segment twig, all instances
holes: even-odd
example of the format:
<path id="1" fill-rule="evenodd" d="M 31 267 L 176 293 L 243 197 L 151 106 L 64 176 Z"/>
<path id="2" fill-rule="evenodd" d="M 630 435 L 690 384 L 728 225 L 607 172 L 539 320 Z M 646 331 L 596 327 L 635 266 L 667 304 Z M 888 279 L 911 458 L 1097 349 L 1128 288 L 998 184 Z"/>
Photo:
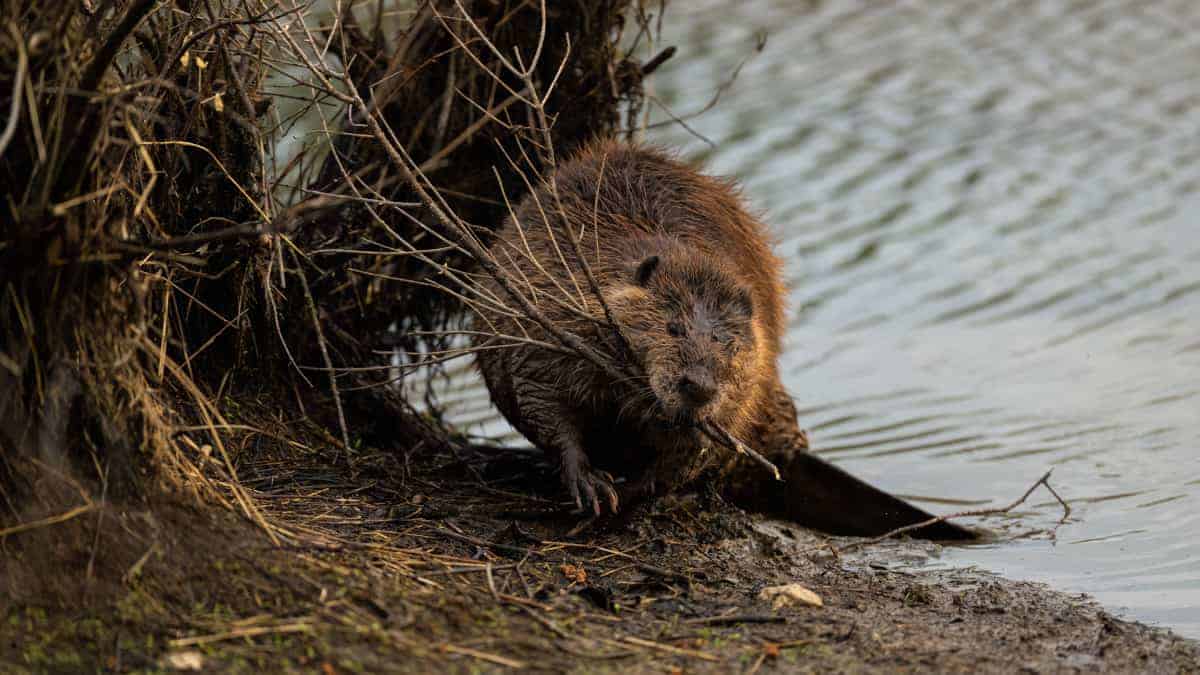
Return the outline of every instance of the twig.
<path id="1" fill-rule="evenodd" d="M 665 62 L 674 56 L 677 50 L 676 46 L 672 45 L 665 48 L 654 57 L 644 64 L 641 69 L 641 73 L 643 77 L 647 76 L 652 73 Z"/>
<path id="2" fill-rule="evenodd" d="M 498 605 L 502 602 L 497 590 L 492 569 L 492 565 L 489 563 L 485 565 L 485 576 L 489 590 Z"/>
<path id="3" fill-rule="evenodd" d="M 18 60 L 10 109 L 9 117 L 6 123 L 4 130 L 0 135 L 0 155 L 1 157 L 15 134 L 20 113 L 21 90 L 24 85 L 28 63 L 28 57 L 23 38 L 15 22 L 10 22 L 8 27 L 17 49 L 18 55 Z"/>
<path id="4" fill-rule="evenodd" d="M 1064 510 L 1063 514 L 1058 523 L 1060 525 L 1065 524 L 1069 518 L 1071 513 L 1071 508 L 1068 504 L 1047 481 L 1043 478 L 1042 485 L 1053 495 L 1063 508 Z"/>
<path id="5" fill-rule="evenodd" d="M 466 566 L 454 567 L 441 570 L 435 570 L 427 572 L 422 572 L 423 576 L 434 576 L 463 574 L 478 573 L 482 572 L 486 573 L 488 569 L 495 571 L 512 569 L 518 566 L 514 563 L 497 565 L 490 563 L 478 566 Z"/>
<path id="6" fill-rule="evenodd" d="M 767 656 L 767 652 L 764 648 L 759 654 L 757 658 L 750 668 L 746 671 L 746 675 L 755 675 L 764 663 Z"/>
<path id="7" fill-rule="evenodd" d="M 537 611 L 525 605 L 526 601 L 511 596 L 507 596 L 512 606 L 524 613 L 563 639 L 572 639 L 573 636 L 555 622 L 548 618 L 541 616 Z"/>
<path id="8" fill-rule="evenodd" d="M 761 34 L 756 38 L 755 53 L 744 58 L 733 70 L 729 77 L 718 85 L 711 99 L 699 109 L 681 116 L 676 115 L 663 103 L 654 96 L 653 101 L 663 109 L 672 119 L 648 125 L 646 129 L 653 129 L 673 123 L 679 123 L 689 131 L 696 133 L 684 123 L 688 120 L 693 119 L 712 109 L 726 92 L 736 81 L 745 65 L 766 47 L 766 34 Z M 707 139 L 701 136 L 701 140 L 712 143 Z"/>
<path id="9" fill-rule="evenodd" d="M 86 504 L 74 508 L 63 513 L 34 521 L 17 525 L 6 529 L 0 530 L 0 539 L 15 534 L 47 526 L 64 522 L 91 511 L 98 507 L 94 504 Z"/>
<path id="10" fill-rule="evenodd" d="M 167 140 L 163 141 L 146 141 L 138 144 L 138 146 L 176 146 L 199 150 L 208 155 L 228 180 L 237 190 L 241 195 L 258 214 L 264 223 L 268 223 L 272 221 L 271 217 L 232 175 L 214 152 L 206 146 L 188 141 L 176 140 Z"/>
<path id="11" fill-rule="evenodd" d="M 86 92 L 95 91 L 102 77 L 115 58 L 120 47 L 124 41 L 156 4 L 156 0 L 140 0 L 127 10 L 121 21 L 108 36 L 96 55 L 92 60 L 80 81 L 80 89 Z"/>
<path id="12" fill-rule="evenodd" d="M 347 460 L 353 462 L 352 449 L 342 401 L 337 382 L 337 374 L 333 369 L 333 364 L 330 356 L 314 298 L 310 290 L 304 270 L 297 254 L 293 250 L 293 255 L 297 268 L 297 273 L 300 278 L 318 340 L 318 346 L 328 372 L 330 385 L 338 415 L 338 421 Z"/>
<path id="13" fill-rule="evenodd" d="M 704 420 L 699 425 L 699 429 L 713 440 L 738 453 L 749 457 L 772 473 L 775 479 L 779 481 L 783 480 L 779 470 L 771 461 L 738 439 L 734 437 L 722 426 L 711 420 Z"/>
<path id="14" fill-rule="evenodd" d="M 254 238 L 264 233 L 269 233 L 271 230 L 264 230 L 255 225 L 237 225 L 219 230 L 172 237 L 157 241 L 144 242 L 126 241 L 121 243 L 142 247 L 153 250 L 164 250 L 199 247 L 204 244 L 225 240 Z"/>
<path id="15" fill-rule="evenodd" d="M 180 647 L 207 644 L 232 639 L 282 633 L 307 632 L 311 630 L 311 626 L 306 623 L 296 623 L 273 626 L 263 626 L 242 628 L 222 633 L 169 640 L 168 644 L 172 647 Z"/>
<path id="16" fill-rule="evenodd" d="M 649 574 L 676 581 L 681 581 L 691 585 L 691 580 L 687 575 L 669 570 L 643 562 L 635 562 L 633 567 L 642 572 Z"/>
<path id="17" fill-rule="evenodd" d="M 454 653 L 472 657 L 481 660 L 516 669 L 526 669 L 528 666 L 525 662 L 465 647 L 461 647 L 444 643 L 440 648 L 443 652 Z"/>
<path id="18" fill-rule="evenodd" d="M 72 100 L 66 111 L 67 118 L 76 126 L 63 154 L 58 154 L 56 144 L 55 163 L 56 183 L 62 191 L 69 191 L 89 164 L 85 159 L 101 136 L 100 117 L 94 109 L 86 109 L 87 99 L 77 98 Z M 106 38 L 84 71 L 79 81 L 78 89 L 90 96 L 98 87 L 103 77 L 115 59 L 121 46 L 126 39 L 157 4 L 157 0 L 138 0 L 129 6 L 121 20 Z"/>
<path id="19" fill-rule="evenodd" d="M 786 617 L 779 615 L 749 614 L 732 614 L 730 615 L 722 615 L 689 619 L 684 621 L 685 624 L 710 626 L 723 625 L 730 625 L 742 623 L 786 623 Z"/>
<path id="20" fill-rule="evenodd" d="M 527 556 L 532 555 L 537 555 L 537 552 L 531 549 L 492 542 L 488 542 L 471 536 L 459 534 L 445 528 L 439 528 L 436 533 L 482 548 L 489 548 L 504 552 L 511 554 Z"/>
<path id="21" fill-rule="evenodd" d="M 712 662 L 718 662 L 719 658 L 707 653 L 694 650 L 677 647 L 630 636 L 626 636 L 622 639 L 626 643 L 677 655 L 693 657 Z"/>

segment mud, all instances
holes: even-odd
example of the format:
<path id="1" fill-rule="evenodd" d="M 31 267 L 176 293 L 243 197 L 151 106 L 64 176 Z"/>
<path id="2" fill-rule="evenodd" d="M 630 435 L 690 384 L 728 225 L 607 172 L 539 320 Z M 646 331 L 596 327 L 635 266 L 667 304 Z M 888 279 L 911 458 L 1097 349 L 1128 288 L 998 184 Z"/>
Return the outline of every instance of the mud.
<path id="1" fill-rule="evenodd" d="M 528 670 L 549 672 L 1016 671 L 1197 672 L 1200 646 L 1162 630 L 1114 618 L 1087 598 L 969 570 L 921 571 L 911 560 L 940 553 L 936 544 L 888 543 L 838 558 L 828 552 L 836 542 L 795 527 L 751 517 L 707 494 L 687 495 L 649 507 L 616 531 L 591 531 L 562 509 L 549 466 L 530 476 L 528 458 L 459 451 L 459 457 L 364 451 L 351 469 L 329 469 L 329 458 L 315 450 L 301 463 L 265 452 L 239 466 L 242 479 L 276 526 L 277 546 L 259 529 L 219 510 L 161 504 L 111 504 L 68 521 L 3 538 L 0 667 L 4 672 L 159 671 L 196 667 L 204 671 L 395 672 Z M 774 608 L 757 598 L 762 588 L 797 582 L 820 596 L 825 606 Z"/>

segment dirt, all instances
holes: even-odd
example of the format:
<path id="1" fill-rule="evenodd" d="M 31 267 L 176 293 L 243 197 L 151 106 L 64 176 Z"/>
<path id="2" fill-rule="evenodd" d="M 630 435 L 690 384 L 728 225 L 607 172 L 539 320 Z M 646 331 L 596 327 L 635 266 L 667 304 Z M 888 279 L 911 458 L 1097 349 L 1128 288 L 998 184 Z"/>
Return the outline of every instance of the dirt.
<path id="1" fill-rule="evenodd" d="M 314 449 L 298 461 L 294 454 L 261 451 L 238 466 L 241 480 L 275 525 L 276 545 L 264 530 L 218 507 L 181 505 L 172 501 L 108 505 L 0 540 L 3 629 L 0 668 L 3 672 L 150 671 L 188 670 L 247 672 L 499 671 L 688 672 L 847 670 L 1198 672 L 1200 646 L 1162 630 L 1114 618 L 1088 599 L 973 571 L 924 571 L 908 568 L 903 559 L 926 544 L 882 544 L 839 559 L 828 551 L 838 543 L 808 531 L 754 518 L 704 493 L 663 500 L 617 524 L 587 523 L 566 511 L 549 468 L 527 455 L 462 452 L 457 456 L 361 451 L 349 467 Z M 818 594 L 824 605 L 775 607 L 758 597 L 762 589 L 794 582 Z"/>

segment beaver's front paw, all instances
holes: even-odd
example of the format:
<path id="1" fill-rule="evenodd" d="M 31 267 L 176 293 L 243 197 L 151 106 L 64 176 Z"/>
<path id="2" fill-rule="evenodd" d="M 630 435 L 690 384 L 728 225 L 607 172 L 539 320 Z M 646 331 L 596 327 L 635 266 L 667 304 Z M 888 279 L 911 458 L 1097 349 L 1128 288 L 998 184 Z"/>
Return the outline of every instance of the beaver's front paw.
<path id="1" fill-rule="evenodd" d="M 563 478 L 578 510 L 583 511 L 585 498 L 590 504 L 595 515 L 600 516 L 602 511 L 601 500 L 606 500 L 612 513 L 617 513 L 619 505 L 618 495 L 614 487 L 614 477 L 606 471 L 593 470 L 582 453 L 568 453 L 564 456 L 563 471 Z"/>

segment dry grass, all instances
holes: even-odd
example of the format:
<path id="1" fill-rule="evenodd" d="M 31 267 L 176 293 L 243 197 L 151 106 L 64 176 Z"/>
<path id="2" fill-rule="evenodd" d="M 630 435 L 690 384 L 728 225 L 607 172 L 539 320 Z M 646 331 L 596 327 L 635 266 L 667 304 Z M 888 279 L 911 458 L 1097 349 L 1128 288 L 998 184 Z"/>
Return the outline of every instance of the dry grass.
<path id="1" fill-rule="evenodd" d="M 404 445 L 445 445 L 448 432 L 417 417 L 386 380 L 397 348 L 415 377 L 468 352 L 450 346 L 474 289 L 470 276 L 489 266 L 482 238 L 507 210 L 497 195 L 517 200 L 554 160 L 554 153 L 615 130 L 623 112 L 636 113 L 640 94 L 640 68 L 618 47 L 625 24 L 625 1 L 552 12 L 528 3 L 423 2 L 407 10 L 385 3 L 335 3 L 324 13 L 302 3 L 137 1 L 71 4 L 7 1 L 0 91 L 8 92 L 0 174 L 7 188 L 0 239 L 2 424 L 7 519 L 22 522 L 28 503 L 44 494 L 45 464 L 98 492 L 115 477 L 126 494 L 167 487 L 232 506 L 270 532 L 275 531 L 240 485 L 232 429 L 253 430 L 259 422 L 231 412 L 227 401 L 261 397 L 331 430 L 339 461 L 351 461 L 364 438 Z M 300 146 L 278 147 L 287 134 L 304 133 Z"/>

